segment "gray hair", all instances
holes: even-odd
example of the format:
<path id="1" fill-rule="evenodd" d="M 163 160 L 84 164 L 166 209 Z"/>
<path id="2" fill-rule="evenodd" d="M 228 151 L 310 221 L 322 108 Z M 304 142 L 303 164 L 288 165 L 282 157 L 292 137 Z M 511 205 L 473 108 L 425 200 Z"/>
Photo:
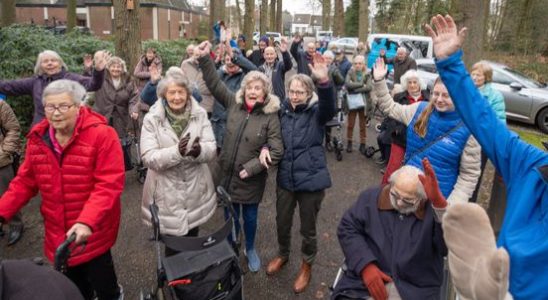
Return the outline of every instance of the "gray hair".
<path id="1" fill-rule="evenodd" d="M 307 75 L 303 74 L 296 74 L 291 77 L 288 82 L 288 87 L 290 87 L 293 81 L 297 81 L 301 83 L 304 86 L 309 98 L 312 97 L 312 96 L 315 91 L 315 86 L 313 81 L 312 78 Z"/>
<path id="2" fill-rule="evenodd" d="M 47 50 L 43 51 L 38 55 L 34 70 L 34 74 L 39 76 L 43 74 L 44 73 L 41 67 L 42 60 L 43 60 L 45 56 L 52 56 L 59 61 L 61 65 L 64 69 L 68 71 L 68 67 L 67 66 L 63 60 L 57 52 L 50 50 Z"/>
<path id="3" fill-rule="evenodd" d="M 404 178 L 413 178 L 417 180 L 417 189 L 416 194 L 420 199 L 425 200 L 427 199 L 427 195 L 421 182 L 418 178 L 418 175 L 424 175 L 423 171 L 418 168 L 414 166 L 408 165 L 404 165 L 397 170 L 392 173 L 388 180 L 390 187 L 394 186 L 395 182 L 399 180 L 400 176 L 404 176 Z"/>
<path id="4" fill-rule="evenodd" d="M 257 71 L 250 71 L 250 72 L 246 74 L 242 80 L 240 87 L 241 94 L 245 96 L 245 89 L 248 84 L 249 83 L 255 81 L 261 81 L 263 84 L 263 91 L 265 95 L 265 100 L 267 99 L 269 95 L 272 91 L 272 83 L 264 73 Z"/>
<path id="5" fill-rule="evenodd" d="M 165 73 L 166 77 L 179 76 L 184 77 L 184 74 L 181 68 L 175 66 L 171 66 Z"/>
<path id="6" fill-rule="evenodd" d="M 190 99 L 191 93 L 188 82 L 182 75 L 182 70 L 180 75 L 178 72 L 174 71 L 168 74 L 166 71 L 167 76 L 160 80 L 157 86 L 157 96 L 159 100 L 165 98 L 165 94 L 167 90 L 167 88 L 170 84 L 174 84 L 185 89 L 187 92 L 187 100 Z M 170 67 L 169 71 L 173 68 L 177 68 L 175 67 Z"/>
<path id="7" fill-rule="evenodd" d="M 45 106 L 45 98 L 52 95 L 57 95 L 65 93 L 69 94 L 73 102 L 76 106 L 80 106 L 81 102 L 85 100 L 84 99 L 86 95 L 86 89 L 79 83 L 75 81 L 65 79 L 61 79 L 52 82 L 45 88 L 42 97 L 42 102 Z"/>
<path id="8" fill-rule="evenodd" d="M 334 53 L 330 50 L 326 50 L 323 54 L 323 56 L 326 56 L 331 58 L 334 59 L 335 57 Z"/>
<path id="9" fill-rule="evenodd" d="M 127 67 L 125 61 L 121 58 L 117 56 L 114 56 L 110 58 L 107 63 L 106 68 L 109 69 L 112 65 L 117 64 L 121 65 L 121 66 L 123 73 L 127 73 Z"/>
<path id="10" fill-rule="evenodd" d="M 409 80 L 413 78 L 418 80 L 419 85 L 421 90 L 425 90 L 426 88 L 426 84 L 423 79 L 419 76 L 417 71 L 413 69 L 411 69 L 404 73 L 400 79 L 400 82 L 402 87 L 404 91 L 407 91 L 408 83 Z"/>
<path id="11" fill-rule="evenodd" d="M 407 48 L 406 48 L 402 46 L 401 46 L 397 48 L 397 52 L 405 52 L 407 55 L 408 51 Z"/>

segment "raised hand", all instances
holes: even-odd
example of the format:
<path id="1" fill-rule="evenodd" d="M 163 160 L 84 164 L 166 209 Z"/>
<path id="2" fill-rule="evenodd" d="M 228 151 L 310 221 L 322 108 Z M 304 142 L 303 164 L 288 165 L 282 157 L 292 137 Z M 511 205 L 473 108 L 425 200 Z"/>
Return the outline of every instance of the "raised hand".
<path id="1" fill-rule="evenodd" d="M 433 48 L 436 58 L 441 59 L 446 58 L 460 49 L 464 42 L 466 34 L 467 28 L 463 27 L 459 32 L 453 19 L 450 15 L 442 16 L 438 14 L 432 18 L 431 22 L 436 30 L 435 30 L 428 24 L 425 25 L 425 30 L 428 35 L 432 37 L 433 41 Z"/>
<path id="2" fill-rule="evenodd" d="M 91 54 L 85 54 L 83 58 L 83 61 L 85 69 L 91 69 L 93 65 L 93 58 Z"/>
<path id="3" fill-rule="evenodd" d="M 435 173 L 432 166 L 427 158 L 424 158 L 422 161 L 424 171 L 424 175 L 418 175 L 421 182 L 424 188 L 426 194 L 428 198 L 432 203 L 434 207 L 439 208 L 443 208 L 447 206 L 447 202 L 440 189 L 438 183 Z"/>
<path id="4" fill-rule="evenodd" d="M 310 64 L 308 65 L 311 71 L 311 77 L 314 78 L 318 78 L 319 82 L 322 83 L 329 81 L 328 71 L 328 67 L 322 55 L 318 53 L 315 53 L 313 57 L 313 65 Z"/>
<path id="5" fill-rule="evenodd" d="M 374 80 L 379 81 L 385 78 L 386 75 L 388 70 L 386 65 L 382 57 L 378 57 L 375 63 L 373 70 L 373 76 Z"/>
<path id="6" fill-rule="evenodd" d="M 111 53 L 105 50 L 100 50 L 96 52 L 95 51 L 94 57 L 95 69 L 98 71 L 103 71 L 106 66 L 112 55 Z"/>
<path id="7" fill-rule="evenodd" d="M 210 42 L 206 40 L 198 45 L 198 46 L 194 48 L 194 52 L 195 50 L 199 55 L 199 57 L 203 57 L 210 54 L 211 44 Z"/>
<path id="8" fill-rule="evenodd" d="M 161 72 L 158 67 L 155 63 L 152 63 L 149 67 L 150 77 L 150 81 L 154 84 L 156 84 L 161 78 Z"/>
<path id="9" fill-rule="evenodd" d="M 286 38 L 284 37 L 281 38 L 281 39 L 279 48 L 281 52 L 286 52 L 288 48 L 288 42 Z"/>

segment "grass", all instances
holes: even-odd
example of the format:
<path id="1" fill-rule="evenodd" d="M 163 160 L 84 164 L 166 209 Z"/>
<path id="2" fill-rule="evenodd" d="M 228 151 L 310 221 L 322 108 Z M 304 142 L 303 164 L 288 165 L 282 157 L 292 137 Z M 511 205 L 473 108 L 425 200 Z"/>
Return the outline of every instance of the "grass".
<path id="1" fill-rule="evenodd" d="M 537 147 L 542 150 L 546 150 L 545 149 L 541 142 L 543 141 L 548 142 L 548 136 L 545 134 L 524 129 L 514 128 L 511 130 L 515 132 L 520 136 L 520 138 L 528 143 L 533 145 Z"/>

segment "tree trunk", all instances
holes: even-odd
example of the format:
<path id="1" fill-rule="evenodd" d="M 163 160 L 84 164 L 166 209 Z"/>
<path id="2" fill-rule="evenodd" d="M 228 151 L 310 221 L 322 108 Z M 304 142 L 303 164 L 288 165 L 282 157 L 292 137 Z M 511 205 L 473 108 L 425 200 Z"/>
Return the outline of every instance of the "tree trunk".
<path id="1" fill-rule="evenodd" d="M 342 36 L 344 33 L 344 9 L 343 0 L 334 0 L 335 2 L 334 10 L 333 31 L 333 35 L 336 36 Z"/>
<path id="2" fill-rule="evenodd" d="M 116 55 L 122 58 L 126 63 L 130 74 L 132 74 L 135 67 L 142 52 L 141 45 L 141 24 L 139 16 L 140 0 L 133 0 L 134 4 L 134 8 L 131 10 L 126 9 L 128 0 L 113 0 L 115 24 L 114 32 L 115 40 L 115 49 Z"/>
<path id="3" fill-rule="evenodd" d="M 367 0 L 359 0 L 359 28 L 358 35 L 359 41 L 366 42 L 367 40 L 368 31 L 369 25 L 369 18 L 368 20 L 369 12 L 369 1 Z"/>
<path id="4" fill-rule="evenodd" d="M 276 28 L 276 9 L 277 7 L 276 0 L 270 0 L 270 4 L 269 23 L 269 28 L 268 26 L 269 31 L 277 31 Z"/>
<path id="5" fill-rule="evenodd" d="M 331 27 L 331 1 L 329 0 L 323 0 L 322 3 L 322 30 L 329 30 Z"/>
<path id="6" fill-rule="evenodd" d="M 266 30 L 266 27 L 268 23 L 268 0 L 261 0 L 260 8 L 259 31 L 261 36 L 265 34 Z"/>
<path id="7" fill-rule="evenodd" d="M 16 1 L 14 0 L 2 0 L 0 3 L 1 12 L 0 27 L 5 27 L 10 25 L 16 22 Z"/>
<path id="8" fill-rule="evenodd" d="M 236 14 L 237 18 L 238 26 L 240 33 L 243 31 L 243 22 L 242 13 L 240 5 L 240 1 L 239 0 L 235 0 L 236 10 Z"/>
<path id="9" fill-rule="evenodd" d="M 208 28 L 209 26 L 208 35 L 208 40 L 212 41 L 214 40 L 214 36 L 213 27 L 216 23 L 218 20 L 218 18 L 216 18 L 216 0 L 209 0 L 209 13 Z"/>
<path id="10" fill-rule="evenodd" d="M 76 25 L 76 9 L 77 1 L 75 0 L 68 0 L 67 2 L 66 21 L 67 21 L 66 25 L 66 29 L 67 33 L 71 31 Z"/>
<path id="11" fill-rule="evenodd" d="M 484 9 L 486 8 L 484 2 L 490 0 L 454 0 L 455 6 L 451 7 L 458 13 L 459 18 L 455 20 L 457 23 L 458 28 L 466 27 L 468 28 L 467 37 L 463 47 L 464 55 L 464 61 L 468 68 L 470 66 L 483 58 L 485 24 L 483 19 L 485 15 Z"/>
<path id="12" fill-rule="evenodd" d="M 283 28 L 283 0 L 276 0 L 277 7 L 276 10 L 276 32 L 280 32 L 283 36 L 284 35 Z"/>
<path id="13" fill-rule="evenodd" d="M 333 32 L 334 37 L 335 36 L 342 36 L 344 33 L 344 5 L 343 0 L 335 0 L 334 7 Z"/>
<path id="14" fill-rule="evenodd" d="M 252 36 L 253 38 L 254 24 L 255 24 L 254 17 L 254 11 L 255 5 L 254 0 L 245 0 L 245 6 L 244 27 L 243 25 L 245 35 L 248 39 L 249 42 L 246 43 L 246 50 L 248 50 L 252 49 L 253 45 Z"/>
<path id="15" fill-rule="evenodd" d="M 223 20 L 228 29 L 229 26 L 230 28 L 230 24 L 227 24 L 226 17 L 226 5 L 224 0 L 215 0 L 216 2 L 216 6 L 218 10 L 217 17 L 219 20 Z"/>

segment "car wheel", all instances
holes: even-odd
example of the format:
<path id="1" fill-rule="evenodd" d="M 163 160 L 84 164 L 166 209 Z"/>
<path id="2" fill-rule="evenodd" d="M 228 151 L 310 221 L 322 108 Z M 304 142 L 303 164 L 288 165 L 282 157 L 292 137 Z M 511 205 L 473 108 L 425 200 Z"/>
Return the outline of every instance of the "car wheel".
<path id="1" fill-rule="evenodd" d="M 537 123 L 537 125 L 541 131 L 545 132 L 543 133 L 548 133 L 548 107 L 545 107 L 539 112 L 536 119 Z"/>

